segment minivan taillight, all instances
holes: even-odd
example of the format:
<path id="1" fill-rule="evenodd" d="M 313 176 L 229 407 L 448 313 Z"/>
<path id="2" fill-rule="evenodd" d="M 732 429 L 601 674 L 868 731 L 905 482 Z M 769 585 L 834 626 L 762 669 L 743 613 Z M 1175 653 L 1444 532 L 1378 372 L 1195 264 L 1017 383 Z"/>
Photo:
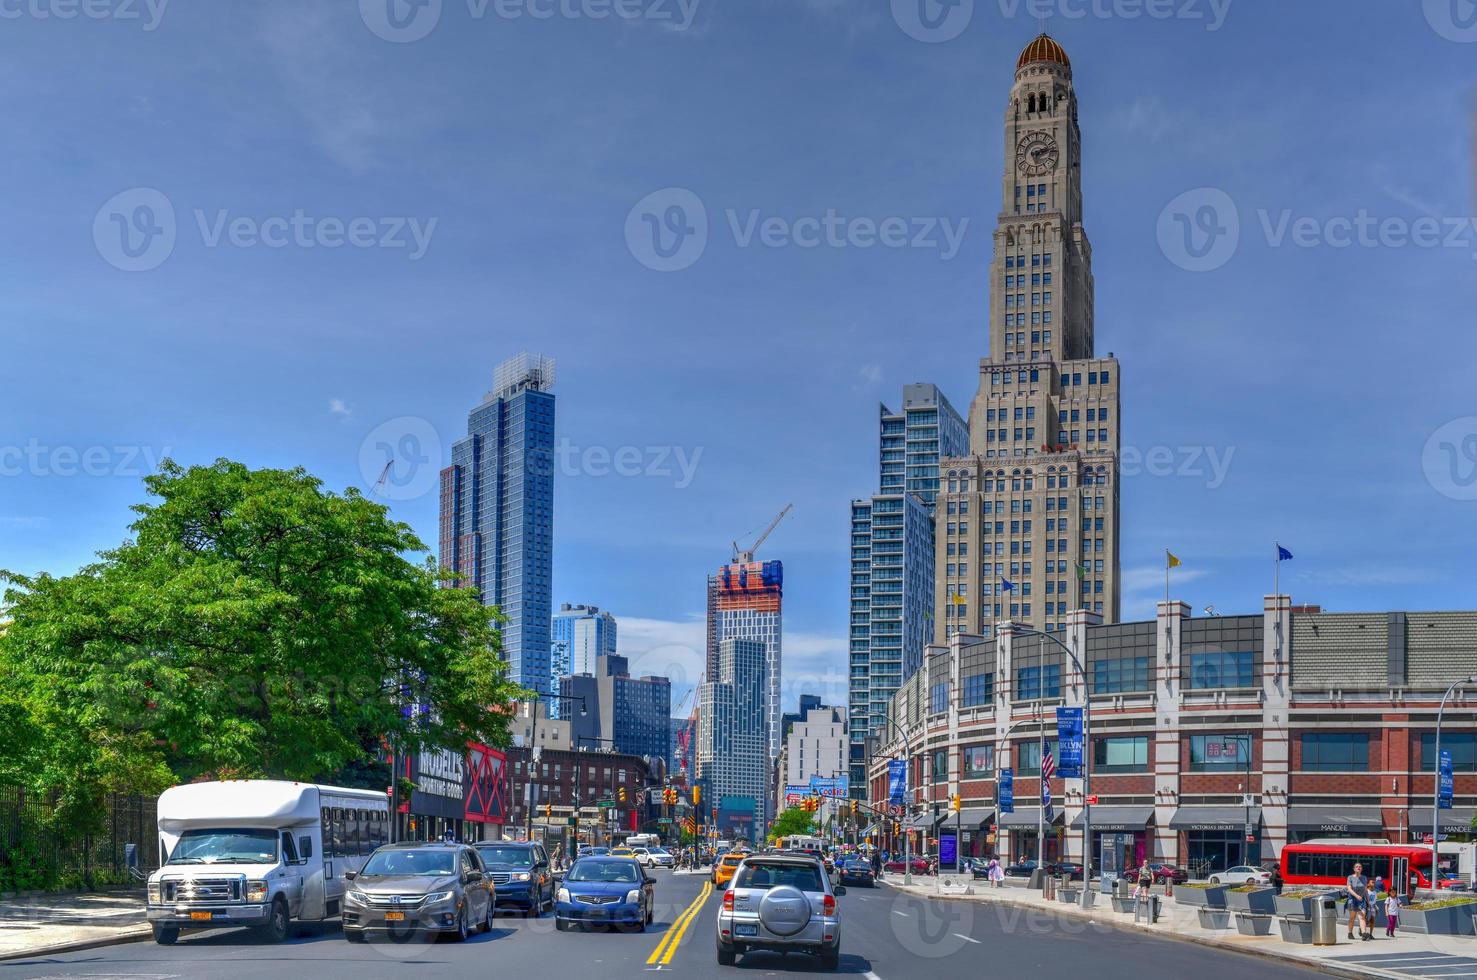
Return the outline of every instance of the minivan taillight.
<path id="1" fill-rule="evenodd" d="M 830 916 L 835 915 L 836 905 L 836 901 L 834 896 L 826 894 L 823 898 L 822 907 L 823 915 Z"/>
<path id="2" fill-rule="evenodd" d="M 729 888 L 724 894 L 722 901 L 722 906 L 725 911 L 732 911 L 734 908 L 735 895 L 733 890 Z"/>

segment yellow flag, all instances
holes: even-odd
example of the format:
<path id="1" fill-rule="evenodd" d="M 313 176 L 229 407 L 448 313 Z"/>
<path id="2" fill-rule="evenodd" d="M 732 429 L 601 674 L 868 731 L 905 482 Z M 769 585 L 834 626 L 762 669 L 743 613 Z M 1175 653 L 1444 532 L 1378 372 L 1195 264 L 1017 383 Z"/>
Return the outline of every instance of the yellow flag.
<path id="1" fill-rule="evenodd" d="M 967 600 L 962 594 L 954 594 L 951 598 L 954 605 L 967 605 Z"/>
<path id="2" fill-rule="evenodd" d="M 1181 560 L 1172 553 L 1166 550 L 1167 562 L 1167 568 L 1173 568 L 1181 565 Z"/>

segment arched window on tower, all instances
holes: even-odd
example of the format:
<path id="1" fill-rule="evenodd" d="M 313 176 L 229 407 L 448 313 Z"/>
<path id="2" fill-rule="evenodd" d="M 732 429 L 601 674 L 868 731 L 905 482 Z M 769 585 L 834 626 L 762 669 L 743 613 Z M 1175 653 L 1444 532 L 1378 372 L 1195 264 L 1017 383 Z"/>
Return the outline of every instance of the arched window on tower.
<path id="1" fill-rule="evenodd" d="M 1028 95 L 1028 113 L 1036 113 L 1036 95 L 1032 93 Z"/>

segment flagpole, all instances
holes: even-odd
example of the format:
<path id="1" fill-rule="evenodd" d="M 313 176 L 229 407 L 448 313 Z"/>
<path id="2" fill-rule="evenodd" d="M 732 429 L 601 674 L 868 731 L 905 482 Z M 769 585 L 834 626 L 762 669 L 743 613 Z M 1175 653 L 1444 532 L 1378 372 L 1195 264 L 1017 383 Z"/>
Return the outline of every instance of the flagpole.
<path id="1" fill-rule="evenodd" d="M 1281 555 L 1280 542 L 1274 542 L 1274 596 L 1280 595 L 1280 553 Z"/>
<path id="2" fill-rule="evenodd" d="M 1166 548 L 1165 587 L 1165 602 L 1167 607 L 1170 600 L 1170 570 L 1172 566 L 1170 560 L 1170 554 Z"/>

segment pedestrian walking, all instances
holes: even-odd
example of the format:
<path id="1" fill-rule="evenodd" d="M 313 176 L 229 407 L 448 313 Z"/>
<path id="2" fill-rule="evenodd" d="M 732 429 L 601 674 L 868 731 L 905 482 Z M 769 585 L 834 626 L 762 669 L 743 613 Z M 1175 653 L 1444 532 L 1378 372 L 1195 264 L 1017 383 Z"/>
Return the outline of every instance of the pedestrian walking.
<path id="1" fill-rule="evenodd" d="M 1154 874 L 1145 858 L 1138 871 L 1137 880 L 1137 886 L 1135 894 L 1135 901 L 1147 901 L 1150 897 Z"/>
<path id="2" fill-rule="evenodd" d="M 1386 918 L 1386 932 L 1387 938 L 1394 938 L 1396 934 L 1400 908 L 1400 899 L 1392 892 L 1387 895 L 1384 900 L 1384 906 Z"/>
<path id="3" fill-rule="evenodd" d="M 1361 940 L 1370 938 L 1366 933 L 1366 910 L 1369 893 L 1369 880 L 1364 876 L 1362 865 L 1356 863 L 1352 872 L 1346 879 L 1346 906 L 1348 913 L 1347 938 L 1353 940 L 1356 923 L 1360 926 Z"/>
<path id="4" fill-rule="evenodd" d="M 1275 890 L 1276 895 L 1282 894 L 1284 884 L 1284 880 L 1280 872 L 1280 865 L 1274 865 L 1269 874 L 1269 882 Z"/>

